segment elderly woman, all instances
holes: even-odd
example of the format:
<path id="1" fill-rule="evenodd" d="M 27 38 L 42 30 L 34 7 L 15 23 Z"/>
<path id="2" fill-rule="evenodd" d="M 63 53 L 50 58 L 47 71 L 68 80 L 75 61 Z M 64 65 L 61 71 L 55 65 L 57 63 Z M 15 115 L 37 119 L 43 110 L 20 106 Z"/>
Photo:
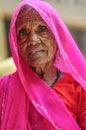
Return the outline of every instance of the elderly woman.
<path id="1" fill-rule="evenodd" d="M 57 13 L 48 3 L 38 0 L 25 0 L 19 4 L 14 13 L 12 19 L 10 29 L 9 39 L 13 57 L 17 70 L 15 73 L 5 76 L 0 79 L 0 118 L 1 116 L 0 124 L 1 130 L 45 130 L 86 130 L 86 91 L 85 93 L 86 87 L 86 74 L 85 76 L 86 68 L 86 63 L 83 57 L 76 44 L 72 38 L 64 24 Z"/>

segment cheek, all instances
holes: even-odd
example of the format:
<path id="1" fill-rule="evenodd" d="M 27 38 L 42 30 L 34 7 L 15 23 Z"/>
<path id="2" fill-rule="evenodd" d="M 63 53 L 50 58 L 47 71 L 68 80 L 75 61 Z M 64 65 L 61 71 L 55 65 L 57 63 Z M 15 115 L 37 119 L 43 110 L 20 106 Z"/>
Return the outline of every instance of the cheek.
<path id="1" fill-rule="evenodd" d="M 20 52 L 24 51 L 27 45 L 26 43 L 27 43 L 26 39 L 24 38 L 17 38 L 18 48 L 18 49 Z"/>
<path id="2" fill-rule="evenodd" d="M 56 53 L 56 47 L 57 49 L 56 44 L 52 39 L 50 43 L 48 42 L 49 43 L 48 46 L 48 53 L 50 57 L 53 57 Z"/>
<path id="3" fill-rule="evenodd" d="M 26 50 L 26 45 L 20 45 L 22 46 L 18 46 L 18 50 L 20 54 L 24 57 Z"/>

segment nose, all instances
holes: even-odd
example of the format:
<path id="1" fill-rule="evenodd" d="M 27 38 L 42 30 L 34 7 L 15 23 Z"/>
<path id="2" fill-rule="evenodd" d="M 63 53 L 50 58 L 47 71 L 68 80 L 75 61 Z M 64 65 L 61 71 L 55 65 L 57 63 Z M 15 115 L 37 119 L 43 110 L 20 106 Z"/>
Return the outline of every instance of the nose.
<path id="1" fill-rule="evenodd" d="M 38 35 L 34 33 L 32 33 L 29 38 L 29 45 L 35 45 L 41 42 L 40 41 L 40 40 Z"/>

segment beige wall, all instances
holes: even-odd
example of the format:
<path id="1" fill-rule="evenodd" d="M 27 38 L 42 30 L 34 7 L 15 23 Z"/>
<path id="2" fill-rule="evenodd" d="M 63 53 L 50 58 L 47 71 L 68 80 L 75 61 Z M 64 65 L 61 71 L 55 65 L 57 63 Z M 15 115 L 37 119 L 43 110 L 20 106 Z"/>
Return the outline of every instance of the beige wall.
<path id="1" fill-rule="evenodd" d="M 81 30 L 86 30 L 86 0 L 44 0 L 50 3 L 51 5 L 52 3 L 52 5 L 59 13 L 65 23 L 66 25 L 67 23 L 67 26 Z"/>

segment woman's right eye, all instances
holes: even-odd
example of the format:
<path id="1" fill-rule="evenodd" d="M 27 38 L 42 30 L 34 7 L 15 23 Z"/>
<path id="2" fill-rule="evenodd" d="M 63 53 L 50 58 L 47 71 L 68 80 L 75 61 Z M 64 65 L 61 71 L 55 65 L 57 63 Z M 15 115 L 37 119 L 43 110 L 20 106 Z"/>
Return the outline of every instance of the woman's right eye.
<path id="1" fill-rule="evenodd" d="M 27 33 L 26 29 L 23 29 L 19 30 L 18 36 L 21 37 L 23 37 L 27 35 Z"/>

